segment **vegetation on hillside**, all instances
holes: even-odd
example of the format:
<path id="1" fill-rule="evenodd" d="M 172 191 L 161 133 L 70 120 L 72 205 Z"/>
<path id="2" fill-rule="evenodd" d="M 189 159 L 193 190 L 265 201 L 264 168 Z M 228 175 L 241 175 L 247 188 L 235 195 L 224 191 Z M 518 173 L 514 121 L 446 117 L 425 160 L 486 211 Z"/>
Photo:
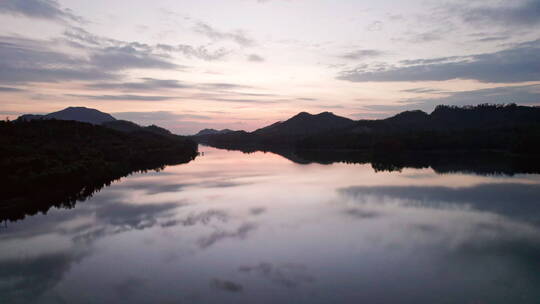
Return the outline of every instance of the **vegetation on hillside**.
<path id="1" fill-rule="evenodd" d="M 101 126 L 72 121 L 50 120 L 34 120 L 18 122 L 0 122 L 0 181 L 3 189 L 0 201 L 0 214 L 2 218 L 17 219 L 24 215 L 47 210 L 52 205 L 61 204 L 68 207 L 78 200 L 88 196 L 98 189 L 121 177 L 136 171 L 162 168 L 163 166 L 188 162 L 197 156 L 197 143 L 184 137 L 164 133 L 162 130 L 142 130 L 124 133 Z"/>
<path id="2" fill-rule="evenodd" d="M 199 142 L 222 148 L 240 149 L 271 149 L 278 146 L 286 146 L 298 149 L 328 149 L 365 150 L 387 152 L 418 150 L 427 151 L 448 150 L 495 150 L 516 153 L 540 153 L 540 108 L 514 105 L 498 105 L 484 104 L 476 106 L 439 106 L 430 114 L 420 111 L 407 111 L 386 119 L 352 121 L 340 127 L 335 125 L 328 128 L 309 129 L 310 125 L 324 125 L 325 122 L 316 118 L 321 115 L 310 115 L 309 124 L 302 125 L 303 121 L 296 121 L 295 126 L 302 130 L 313 130 L 317 132 L 290 132 L 290 128 L 276 132 L 249 132 L 240 131 L 223 134 L 194 137 Z M 288 121 L 259 130 L 275 130 Z"/>

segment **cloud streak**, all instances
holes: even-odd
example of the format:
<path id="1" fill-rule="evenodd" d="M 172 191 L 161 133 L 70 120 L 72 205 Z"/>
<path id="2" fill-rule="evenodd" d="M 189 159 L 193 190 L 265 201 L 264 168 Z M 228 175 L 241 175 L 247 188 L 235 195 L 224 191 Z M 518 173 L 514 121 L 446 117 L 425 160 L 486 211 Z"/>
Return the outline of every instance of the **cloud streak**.
<path id="1" fill-rule="evenodd" d="M 265 60 L 266 59 L 261 56 L 256 54 L 251 54 L 247 56 L 248 61 L 253 62 L 264 62 Z"/>
<path id="2" fill-rule="evenodd" d="M 89 84 L 86 88 L 101 90 L 108 90 L 145 91 L 149 91 L 165 89 L 177 89 L 192 88 L 193 86 L 179 82 L 178 80 L 166 79 L 141 78 L 142 81 L 138 82 L 102 82 Z"/>
<path id="3" fill-rule="evenodd" d="M 3 13 L 34 18 L 65 21 L 67 20 L 81 22 L 82 18 L 73 14 L 69 9 L 63 9 L 56 0 L 2 0 L 0 3 L 0 13 Z"/>
<path id="4" fill-rule="evenodd" d="M 0 87 L 0 93 L 5 92 L 9 93 L 14 92 L 23 92 L 24 90 L 18 88 L 8 87 Z"/>
<path id="5" fill-rule="evenodd" d="M 255 45 L 255 41 L 247 36 L 244 32 L 239 30 L 230 32 L 226 32 L 220 31 L 216 29 L 208 24 L 203 22 L 197 22 L 194 27 L 194 31 L 207 37 L 215 41 L 231 41 L 236 43 L 242 46 L 247 47 Z"/>
<path id="6" fill-rule="evenodd" d="M 361 50 L 354 51 L 341 55 L 340 57 L 344 59 L 355 60 L 359 60 L 377 57 L 381 56 L 385 54 L 385 52 L 379 50 L 369 49 L 363 49 Z"/>
<path id="7" fill-rule="evenodd" d="M 167 57 L 147 49 L 143 45 L 131 44 L 123 46 L 83 48 L 89 55 L 72 55 L 56 50 L 62 44 L 52 41 L 44 41 L 2 36 L 0 40 L 0 82 L 51 82 L 81 80 L 87 81 L 120 79 L 122 76 L 121 72 L 132 69 L 151 69 L 174 70 L 183 68 L 174 63 Z"/>
<path id="8" fill-rule="evenodd" d="M 435 97 L 424 98 L 420 97 L 406 99 L 392 105 L 368 105 L 363 107 L 373 110 L 382 111 L 401 111 L 408 110 L 412 108 L 427 111 L 432 110 L 434 106 L 441 104 L 462 106 L 465 105 L 472 105 L 489 103 L 494 104 L 503 104 L 514 103 L 524 105 L 540 105 L 540 85 L 528 85 L 524 86 L 508 86 L 484 89 L 456 92 L 447 92 L 426 88 L 422 88 L 403 90 L 404 92 L 422 94 L 428 93 L 438 95 Z"/>
<path id="9" fill-rule="evenodd" d="M 122 101 L 161 101 L 173 99 L 176 97 L 166 96 L 160 96 L 138 95 L 125 94 L 123 95 L 95 95 L 73 94 L 66 94 L 66 96 L 78 98 L 81 98 L 97 100 Z"/>
<path id="10" fill-rule="evenodd" d="M 483 25 L 487 26 L 491 25 L 510 26 L 514 27 L 519 26 L 532 26 L 540 24 L 540 1 L 536 0 L 528 0 L 524 1 L 512 1 L 504 2 L 504 5 L 496 6 L 457 7 L 452 5 L 451 12 L 458 12 L 463 20 L 464 21 L 476 25 Z"/>
<path id="11" fill-rule="evenodd" d="M 512 48 L 493 53 L 486 53 L 468 56 L 413 60 L 408 62 L 404 62 L 412 65 L 389 66 L 371 71 L 368 66 L 364 65 L 354 69 L 341 72 L 337 79 L 355 82 L 405 82 L 428 81 L 443 81 L 455 79 L 470 79 L 490 83 L 513 83 L 540 80 L 540 71 L 538 67 L 540 63 L 540 41 L 533 41 Z"/>

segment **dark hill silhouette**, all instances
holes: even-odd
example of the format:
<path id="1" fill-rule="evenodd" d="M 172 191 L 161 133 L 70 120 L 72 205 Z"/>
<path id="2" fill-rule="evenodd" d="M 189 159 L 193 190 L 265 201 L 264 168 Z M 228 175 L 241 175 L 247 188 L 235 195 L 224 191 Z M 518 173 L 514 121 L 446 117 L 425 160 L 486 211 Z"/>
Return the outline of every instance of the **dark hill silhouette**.
<path id="1" fill-rule="evenodd" d="M 255 132 L 236 131 L 218 134 L 197 135 L 193 138 L 200 142 L 216 146 L 238 145 L 241 146 L 275 146 L 284 145 L 288 146 L 307 136 L 333 130 L 337 130 L 353 126 L 355 122 L 347 118 L 341 117 L 329 112 L 324 112 L 314 115 L 306 112 L 302 112 L 285 121 L 281 122 L 277 122 L 271 125 L 254 131 Z"/>
<path id="2" fill-rule="evenodd" d="M 416 110 L 412 111 L 406 111 L 398 114 L 389 118 L 385 119 L 385 121 L 394 123 L 405 124 L 419 124 L 426 123 L 429 119 L 430 116 L 426 113 L 420 110 Z"/>
<path id="3" fill-rule="evenodd" d="M 112 115 L 93 109 L 82 107 L 69 107 L 60 111 L 44 115 L 23 114 L 15 122 L 0 122 L 0 182 L 5 190 L 0 201 L 0 219 L 20 219 L 29 214 L 46 211 L 52 206 L 70 207 L 116 179 L 136 171 L 160 168 L 166 165 L 183 163 L 192 160 L 197 154 L 197 144 L 192 140 L 185 137 L 175 135 L 163 128 L 153 125 L 145 127 L 129 121 L 115 119 Z"/>
<path id="4" fill-rule="evenodd" d="M 218 134 L 223 134 L 233 132 L 235 131 L 228 129 L 224 129 L 220 130 L 212 129 L 206 128 L 208 129 L 204 129 L 198 132 L 195 136 L 211 135 Z"/>
<path id="5" fill-rule="evenodd" d="M 143 127 L 137 124 L 130 121 L 122 120 L 117 120 L 113 121 L 102 123 L 102 126 L 118 131 L 127 133 L 138 132 L 147 132 L 160 135 L 169 136 L 174 135 L 170 131 L 161 127 L 155 125 L 151 125 L 146 127 Z"/>
<path id="6" fill-rule="evenodd" d="M 143 127 L 143 128 L 145 131 L 159 135 L 168 136 L 173 136 L 173 134 L 168 130 L 164 128 L 154 125 L 149 125 L 151 126 Z"/>
<path id="7" fill-rule="evenodd" d="M 114 120 L 116 121 L 111 121 L 103 123 L 102 126 L 115 130 L 128 133 L 138 131 L 142 128 L 139 125 L 130 121 L 122 120 Z"/>
<path id="8" fill-rule="evenodd" d="M 103 123 L 112 121 L 116 120 L 113 116 L 107 113 L 102 112 L 98 110 L 84 107 L 68 107 L 66 109 L 48 114 L 44 116 L 44 120 L 45 119 L 70 120 L 89 123 L 98 125 Z"/>
<path id="9" fill-rule="evenodd" d="M 250 133 L 241 131 L 227 134 L 219 134 L 194 137 L 197 141 L 218 147 L 260 149 L 269 149 L 280 146 L 286 146 L 298 149 L 340 149 L 389 151 L 410 150 L 497 150 L 518 153 L 531 153 L 540 152 L 540 107 L 483 104 L 476 106 L 437 106 L 431 114 L 420 111 L 407 111 L 386 119 L 352 121 L 326 112 L 318 115 L 313 115 L 303 112 L 284 122 L 277 123 Z"/>
<path id="10" fill-rule="evenodd" d="M 170 131 L 161 127 L 154 125 L 144 127 L 130 121 L 124 120 L 118 120 L 111 115 L 92 108 L 80 107 L 69 107 L 60 111 L 42 115 L 26 114 L 19 117 L 16 121 L 48 120 L 57 120 L 74 121 L 99 125 L 118 131 L 127 133 L 136 132 L 147 132 L 160 135 L 170 136 L 174 135 Z"/>
<path id="11" fill-rule="evenodd" d="M 84 107 L 68 107 L 68 108 L 55 112 L 44 115 L 35 115 L 29 114 L 23 115 L 18 119 L 21 120 L 48 119 L 65 120 L 83 122 L 98 125 L 116 120 L 113 116 L 107 113 L 102 112 L 98 110 Z"/>
<path id="12" fill-rule="evenodd" d="M 462 107 L 441 105 L 436 107 L 434 111 L 430 114 L 430 120 L 433 126 L 456 129 L 471 128 L 481 128 L 508 127 L 529 124 L 534 124 L 540 121 L 540 107 L 519 106 L 515 104 L 503 105 L 497 105 L 483 104 L 476 106 L 466 106 Z"/>
<path id="13" fill-rule="evenodd" d="M 20 116 L 16 119 L 19 121 L 27 121 L 43 119 L 44 115 L 36 114 L 25 114 Z"/>
<path id="14" fill-rule="evenodd" d="M 166 165 L 178 164 L 190 161 L 197 155 L 197 144 L 188 138 L 172 134 L 164 129 L 154 126 L 144 128 L 127 123 L 123 125 L 134 127 L 134 132 L 120 132 L 100 125 L 64 120 L 39 119 L 28 121 L 0 122 L 0 182 L 3 188 L 0 204 L 0 219 L 20 219 L 26 214 L 34 214 L 39 211 L 44 212 L 54 205 L 72 206 L 77 200 L 83 199 L 110 182 L 135 171 L 161 168 Z"/>
<path id="15" fill-rule="evenodd" d="M 266 127 L 257 130 L 253 132 L 254 135 L 273 136 L 300 136 L 319 133 L 320 132 L 335 129 L 341 129 L 352 125 L 354 121 L 347 118 L 341 117 L 329 112 L 324 112 L 314 115 L 306 112 L 302 112 L 283 122 L 278 122 Z"/>

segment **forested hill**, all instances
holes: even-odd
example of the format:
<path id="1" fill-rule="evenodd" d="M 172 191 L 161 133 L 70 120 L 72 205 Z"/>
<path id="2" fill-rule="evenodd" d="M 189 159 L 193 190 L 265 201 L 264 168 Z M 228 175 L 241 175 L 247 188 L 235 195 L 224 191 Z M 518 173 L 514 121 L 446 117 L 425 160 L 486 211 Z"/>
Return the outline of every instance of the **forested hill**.
<path id="1" fill-rule="evenodd" d="M 135 171 L 159 168 L 163 166 L 188 162 L 197 156 L 197 144 L 190 139 L 172 134 L 161 134 L 145 129 L 139 129 L 128 133 L 118 131 L 102 126 L 74 121 L 54 120 L 31 120 L 33 121 L 0 122 L 0 181 L 3 190 L 0 199 L 0 218 L 16 219 L 30 212 L 45 211 L 52 205 L 65 204 L 69 205 L 91 194 L 96 190 L 116 179 Z"/>
<path id="2" fill-rule="evenodd" d="M 315 115 L 301 113 L 288 121 L 305 116 L 313 127 L 281 128 L 286 122 L 272 125 L 250 133 L 242 131 L 194 137 L 200 142 L 218 147 L 239 148 L 247 146 L 264 148 L 280 146 L 286 146 L 301 149 L 362 149 L 386 151 L 393 150 L 500 150 L 521 153 L 531 153 L 540 152 L 540 107 L 509 105 L 495 105 L 486 104 L 475 106 L 439 106 L 430 114 L 420 111 L 407 111 L 386 119 L 353 121 L 342 117 L 323 113 Z M 339 123 L 329 123 L 322 119 L 326 116 Z"/>
<path id="3" fill-rule="evenodd" d="M 302 112 L 287 120 L 278 122 L 250 133 L 243 131 L 235 131 L 216 133 L 200 132 L 193 138 L 197 141 L 217 146 L 230 144 L 237 145 L 256 145 L 289 146 L 308 136 L 317 134 L 333 130 L 339 130 L 350 127 L 354 125 L 354 121 L 347 118 L 341 117 L 329 112 L 324 112 L 314 115 L 306 112 Z"/>

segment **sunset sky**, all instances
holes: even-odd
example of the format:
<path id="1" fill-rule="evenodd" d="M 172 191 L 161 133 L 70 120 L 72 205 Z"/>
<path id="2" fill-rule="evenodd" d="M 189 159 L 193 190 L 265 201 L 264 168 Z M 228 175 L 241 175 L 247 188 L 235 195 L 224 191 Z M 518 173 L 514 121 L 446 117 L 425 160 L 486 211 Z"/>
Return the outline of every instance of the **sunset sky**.
<path id="1" fill-rule="evenodd" d="M 430 112 L 437 104 L 515 103 L 529 105 L 540 105 L 540 0 L 513 1 L 469 0 L 465 1 L 415 0 L 402 1 L 324 0 L 63 0 L 0 0 L 0 115 L 13 119 L 23 113 L 46 113 L 72 106 L 92 107 L 144 125 L 157 124 L 180 134 L 191 134 L 208 127 L 252 130 L 304 111 L 314 113 L 328 111 L 354 119 L 382 118 L 405 110 L 421 109 Z"/>

